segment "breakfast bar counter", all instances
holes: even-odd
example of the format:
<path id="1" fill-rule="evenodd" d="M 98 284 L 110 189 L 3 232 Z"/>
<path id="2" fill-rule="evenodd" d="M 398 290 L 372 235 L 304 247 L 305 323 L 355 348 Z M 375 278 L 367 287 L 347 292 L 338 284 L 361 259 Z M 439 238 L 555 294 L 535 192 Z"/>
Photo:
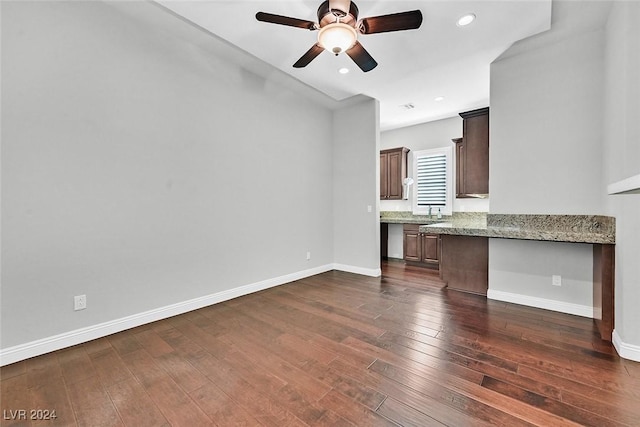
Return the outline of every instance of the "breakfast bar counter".
<path id="1" fill-rule="evenodd" d="M 586 215 L 533 215 L 511 214 L 488 214 L 484 216 L 471 216 L 458 218 L 454 216 L 450 221 L 421 225 L 420 231 L 426 233 L 481 237 L 579 243 L 606 244 L 615 244 L 615 218 L 606 216 Z"/>
<path id="2" fill-rule="evenodd" d="M 419 231 L 422 233 L 440 236 L 440 276 L 450 289 L 486 295 L 488 287 L 488 239 L 493 238 L 593 244 L 593 317 L 603 340 L 611 341 L 614 324 L 615 229 L 615 218 L 597 215 L 558 215 L 466 213 L 454 212 L 453 216 L 445 216 L 440 219 L 429 216 L 415 216 L 408 212 L 388 212 L 381 212 L 380 222 L 384 225 L 391 224 L 420 224 Z"/>
<path id="3" fill-rule="evenodd" d="M 615 231 L 615 218 L 595 215 L 550 215 L 488 214 L 485 216 L 453 217 L 450 221 L 423 225 L 419 227 L 420 232 L 438 234 L 442 236 L 442 256 L 440 276 L 451 288 L 485 295 L 488 284 L 488 238 L 497 238 L 593 244 L 593 317 L 603 340 L 611 341 L 614 324 Z"/>

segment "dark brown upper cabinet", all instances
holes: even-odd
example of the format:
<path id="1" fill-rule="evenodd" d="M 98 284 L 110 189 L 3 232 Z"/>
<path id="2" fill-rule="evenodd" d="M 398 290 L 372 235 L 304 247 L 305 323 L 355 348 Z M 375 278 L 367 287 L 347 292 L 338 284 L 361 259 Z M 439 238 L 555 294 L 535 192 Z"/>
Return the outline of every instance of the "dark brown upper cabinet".
<path id="1" fill-rule="evenodd" d="M 407 154 L 410 149 L 404 147 L 389 149 L 380 151 L 380 200 L 398 200 L 402 199 L 403 181 L 407 176 Z"/>
<path id="2" fill-rule="evenodd" d="M 456 198 L 486 198 L 489 194 L 489 107 L 465 112 L 459 114 L 463 119 L 463 137 L 451 140 L 456 144 Z"/>

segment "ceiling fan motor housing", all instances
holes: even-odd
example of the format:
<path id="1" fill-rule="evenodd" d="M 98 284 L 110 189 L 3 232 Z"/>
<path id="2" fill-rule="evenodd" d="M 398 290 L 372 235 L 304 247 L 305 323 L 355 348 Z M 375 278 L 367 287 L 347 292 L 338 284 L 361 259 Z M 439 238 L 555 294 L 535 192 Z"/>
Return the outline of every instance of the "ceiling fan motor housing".
<path id="1" fill-rule="evenodd" d="M 336 9 L 331 10 L 329 7 L 329 1 L 324 1 L 319 7 L 317 12 L 319 27 L 321 28 L 327 25 L 338 21 L 355 28 L 359 12 L 357 5 L 353 2 L 350 3 L 349 12 Z"/>

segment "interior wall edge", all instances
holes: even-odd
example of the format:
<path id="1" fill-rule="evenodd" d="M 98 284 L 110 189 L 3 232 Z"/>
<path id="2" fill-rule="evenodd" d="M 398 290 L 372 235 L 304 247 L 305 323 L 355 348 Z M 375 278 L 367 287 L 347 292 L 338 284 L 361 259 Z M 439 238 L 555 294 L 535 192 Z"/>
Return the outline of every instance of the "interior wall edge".
<path id="1" fill-rule="evenodd" d="M 640 362 L 640 346 L 631 344 L 624 342 L 615 328 L 612 335 L 612 342 L 617 352 L 622 358 L 638 362 Z"/>

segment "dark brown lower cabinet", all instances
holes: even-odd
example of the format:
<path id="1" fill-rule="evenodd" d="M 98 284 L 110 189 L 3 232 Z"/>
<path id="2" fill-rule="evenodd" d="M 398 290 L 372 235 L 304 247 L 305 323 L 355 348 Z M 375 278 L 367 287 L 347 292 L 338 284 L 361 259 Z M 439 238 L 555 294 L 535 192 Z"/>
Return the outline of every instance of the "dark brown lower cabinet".
<path id="1" fill-rule="evenodd" d="M 403 224 L 403 246 L 404 260 L 409 263 L 435 269 L 439 269 L 440 257 L 440 236 L 436 234 L 421 233 L 419 230 L 419 224 Z"/>
<path id="2" fill-rule="evenodd" d="M 484 237 L 480 237 L 449 235 L 441 235 L 441 243 L 440 276 L 442 280 L 446 282 L 449 289 L 467 292 L 486 296 L 488 288 L 488 238 Z"/>
<path id="3" fill-rule="evenodd" d="M 380 223 L 380 253 L 381 259 L 387 259 L 388 257 L 388 224 L 386 223 Z"/>
<path id="4" fill-rule="evenodd" d="M 593 296 L 594 318 L 602 339 L 608 341 L 612 341 L 612 334 L 614 327 L 614 317 L 615 311 L 614 307 L 615 271 L 615 245 L 611 244 L 593 244 Z"/>

